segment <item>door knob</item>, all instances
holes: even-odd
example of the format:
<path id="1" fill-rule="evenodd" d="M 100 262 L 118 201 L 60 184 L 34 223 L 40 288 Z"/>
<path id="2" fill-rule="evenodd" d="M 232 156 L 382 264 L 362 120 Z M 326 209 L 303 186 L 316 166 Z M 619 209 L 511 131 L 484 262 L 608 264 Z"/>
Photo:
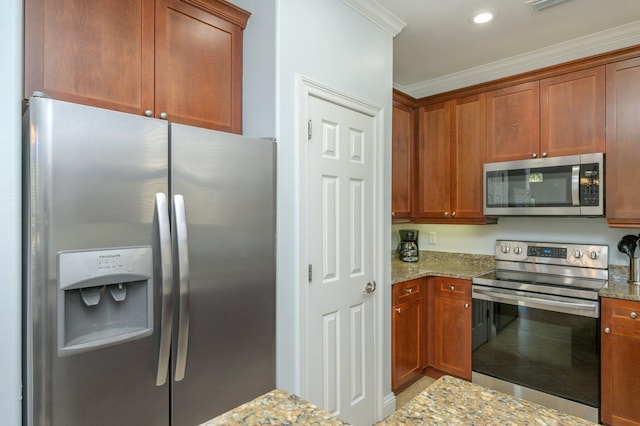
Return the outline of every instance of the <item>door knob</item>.
<path id="1" fill-rule="evenodd" d="M 365 287 L 365 292 L 368 293 L 373 293 L 376 289 L 376 285 L 375 281 L 371 281 L 373 282 L 368 282 Z"/>

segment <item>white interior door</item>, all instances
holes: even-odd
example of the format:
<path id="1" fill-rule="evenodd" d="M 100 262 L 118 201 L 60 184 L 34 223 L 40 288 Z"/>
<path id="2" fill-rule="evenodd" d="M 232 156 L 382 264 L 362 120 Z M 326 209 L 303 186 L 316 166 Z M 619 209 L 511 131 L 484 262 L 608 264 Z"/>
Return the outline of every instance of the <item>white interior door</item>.
<path id="1" fill-rule="evenodd" d="M 375 292 L 374 188 L 375 158 L 374 118 L 370 116 L 314 96 L 308 96 L 308 106 L 311 133 L 308 150 L 308 256 L 311 269 L 307 304 L 308 331 L 307 339 L 309 400 L 348 422 L 357 425 L 372 425 L 376 419 L 375 321 L 377 292 Z"/>

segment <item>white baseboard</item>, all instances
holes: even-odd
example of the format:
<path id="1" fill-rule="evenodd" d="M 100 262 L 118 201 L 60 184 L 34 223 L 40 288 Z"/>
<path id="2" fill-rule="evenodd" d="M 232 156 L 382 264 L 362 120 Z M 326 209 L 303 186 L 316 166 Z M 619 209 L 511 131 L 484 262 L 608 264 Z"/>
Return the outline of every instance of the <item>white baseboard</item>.
<path id="1" fill-rule="evenodd" d="M 394 413 L 396 410 L 396 398 L 394 393 L 390 392 L 384 399 L 383 404 L 383 419 Z"/>

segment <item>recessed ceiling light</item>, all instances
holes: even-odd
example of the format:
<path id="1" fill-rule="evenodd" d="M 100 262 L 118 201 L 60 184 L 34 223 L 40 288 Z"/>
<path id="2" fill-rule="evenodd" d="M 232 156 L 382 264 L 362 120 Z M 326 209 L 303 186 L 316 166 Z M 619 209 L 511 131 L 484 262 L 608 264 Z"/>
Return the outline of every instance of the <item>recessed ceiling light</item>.
<path id="1" fill-rule="evenodd" d="M 483 24 L 488 22 L 492 20 L 494 16 L 491 12 L 483 12 L 476 14 L 472 19 L 474 23 L 479 24 Z"/>

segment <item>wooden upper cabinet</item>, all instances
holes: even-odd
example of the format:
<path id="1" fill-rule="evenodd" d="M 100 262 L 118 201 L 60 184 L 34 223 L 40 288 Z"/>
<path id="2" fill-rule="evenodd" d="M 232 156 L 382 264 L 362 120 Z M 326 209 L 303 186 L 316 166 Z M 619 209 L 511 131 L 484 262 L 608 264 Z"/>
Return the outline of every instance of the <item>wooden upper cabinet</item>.
<path id="1" fill-rule="evenodd" d="M 453 133 L 452 137 L 451 164 L 452 187 L 451 198 L 452 215 L 457 221 L 464 220 L 469 223 L 473 220 L 485 221 L 483 213 L 483 186 L 482 177 L 485 158 L 486 122 L 486 100 L 485 93 L 456 100 L 452 112 Z"/>
<path id="2" fill-rule="evenodd" d="M 421 107 L 419 121 L 420 132 L 418 154 L 418 208 L 415 213 L 417 218 L 427 222 L 466 223 L 486 223 L 486 219 L 483 215 L 482 194 L 482 171 L 485 157 L 486 97 L 483 93 L 442 103 Z"/>
<path id="3" fill-rule="evenodd" d="M 550 156 L 572 155 L 605 151 L 605 66 L 596 67 L 541 80 L 540 85 L 540 154 L 544 157 L 545 153 Z"/>
<path id="4" fill-rule="evenodd" d="M 635 58 L 606 65 L 606 117 L 607 121 L 605 171 L 606 199 L 606 216 L 610 227 L 640 227 L 640 192 L 637 187 L 640 180 L 640 58 Z"/>
<path id="5" fill-rule="evenodd" d="M 451 148 L 451 102 L 437 104 L 421 107 L 419 113 L 418 171 L 418 207 L 415 215 L 420 218 L 432 218 L 441 219 L 450 217 L 451 205 Z"/>
<path id="6" fill-rule="evenodd" d="M 169 121 L 237 133 L 242 133 L 242 57 L 243 47 L 242 32 L 249 16 L 245 12 L 227 3 L 197 0 L 156 0 L 156 54 L 155 59 L 156 81 L 155 113 L 165 112 Z"/>
<path id="7" fill-rule="evenodd" d="M 392 121 L 392 220 L 410 219 L 412 217 L 413 205 L 413 175 L 416 171 L 414 166 L 415 158 L 414 150 L 415 142 L 415 117 L 414 108 L 404 104 L 396 99 L 397 95 L 394 92 L 394 97 Z"/>
<path id="8" fill-rule="evenodd" d="M 242 132 L 242 32 L 251 14 L 223 0 L 113 0 L 93 1 L 71 0 L 25 0 L 25 99 L 35 91 L 43 92 L 52 98 L 126 112 L 163 118 L 176 122 L 238 133 Z"/>
<path id="9" fill-rule="evenodd" d="M 487 129 L 486 162 L 508 161 L 539 157 L 539 81 L 516 85 L 492 91 L 487 93 Z"/>
<path id="10" fill-rule="evenodd" d="M 98 1 L 64 0 L 25 0 L 25 100 L 38 90 L 53 98 L 127 112 L 141 114 L 146 109 L 153 109 L 154 75 L 154 0 L 120 0 Z"/>

